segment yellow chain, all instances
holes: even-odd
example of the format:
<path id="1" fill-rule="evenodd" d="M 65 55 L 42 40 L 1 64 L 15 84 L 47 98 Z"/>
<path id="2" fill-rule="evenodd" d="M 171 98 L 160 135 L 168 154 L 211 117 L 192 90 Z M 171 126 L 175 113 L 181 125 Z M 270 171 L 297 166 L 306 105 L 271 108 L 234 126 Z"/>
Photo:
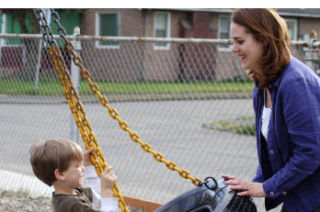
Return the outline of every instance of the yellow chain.
<path id="1" fill-rule="evenodd" d="M 106 162 L 102 152 L 100 148 L 96 137 L 87 118 L 85 113 L 84 108 L 79 98 L 79 96 L 76 90 L 73 86 L 70 76 L 68 72 L 59 48 L 53 47 L 49 47 L 48 50 L 49 54 L 52 58 L 54 67 L 58 74 L 60 82 L 63 88 L 64 93 L 69 105 L 74 118 L 76 124 L 80 132 L 83 141 L 87 150 L 91 147 L 93 148 L 95 154 L 90 156 L 91 161 L 95 168 L 100 178 L 103 171 L 108 165 Z M 116 183 L 112 189 L 114 196 L 119 198 L 119 206 L 122 212 L 129 212 L 129 210 L 126 206 L 124 199 L 119 190 L 119 189 Z"/>
<path id="2" fill-rule="evenodd" d="M 166 160 L 160 152 L 156 152 L 152 149 L 151 145 L 141 140 L 139 134 L 130 130 L 128 123 L 123 120 L 119 117 L 119 113 L 113 108 L 109 105 L 109 101 L 106 97 L 102 95 L 99 88 L 97 84 L 92 81 L 89 73 L 84 67 L 82 61 L 80 57 L 76 55 L 73 44 L 64 37 L 63 38 L 65 41 L 65 46 L 70 54 L 72 54 L 74 64 L 80 68 L 82 78 L 88 82 L 91 90 L 94 94 L 98 96 L 100 104 L 107 108 L 110 116 L 114 119 L 118 121 L 120 128 L 124 131 L 128 133 L 132 141 L 140 144 L 142 149 L 146 152 L 152 154 L 155 160 L 166 165 L 167 168 L 173 171 L 177 171 L 182 178 L 191 180 L 195 186 L 201 186 L 201 179 L 192 177 L 189 172 L 185 169 L 181 169 L 177 167 L 177 166 L 174 162 Z"/>

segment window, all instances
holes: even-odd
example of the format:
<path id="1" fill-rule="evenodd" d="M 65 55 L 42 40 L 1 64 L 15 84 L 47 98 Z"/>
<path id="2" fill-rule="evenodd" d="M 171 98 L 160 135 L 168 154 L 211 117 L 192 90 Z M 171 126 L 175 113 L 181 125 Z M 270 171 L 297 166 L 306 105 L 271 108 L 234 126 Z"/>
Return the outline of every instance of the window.
<path id="1" fill-rule="evenodd" d="M 118 13 L 97 13 L 96 18 L 96 35 L 101 36 L 119 36 L 120 32 L 120 14 Z M 97 47 L 118 48 L 119 47 L 119 43 L 115 41 L 97 41 L 96 44 Z"/>
<path id="2" fill-rule="evenodd" d="M 289 34 L 291 40 L 297 40 L 297 20 L 295 19 L 286 19 L 286 23 L 288 28 Z"/>
<path id="3" fill-rule="evenodd" d="M 3 16 L 5 15 L 0 12 L 0 33 L 3 33 L 2 29 L 3 23 L 3 18 L 4 20 Z"/>
<path id="4" fill-rule="evenodd" d="M 3 15 L 0 11 L 0 32 L 1 34 L 5 33 L 5 22 L 6 18 L 4 13 Z M 5 39 L 0 39 L 0 49 L 1 47 L 1 46 L 5 45 Z"/>
<path id="5" fill-rule="evenodd" d="M 230 39 L 230 26 L 231 22 L 230 20 L 230 16 L 219 16 L 218 36 L 219 39 Z M 218 49 L 221 50 L 231 50 L 231 45 L 219 45 Z"/>
<path id="6" fill-rule="evenodd" d="M 166 38 L 170 37 L 170 13 L 157 12 L 159 13 L 155 13 L 154 26 L 154 34 L 156 38 Z M 168 49 L 170 48 L 170 44 L 168 43 L 155 43 L 154 45 L 155 49 Z"/>

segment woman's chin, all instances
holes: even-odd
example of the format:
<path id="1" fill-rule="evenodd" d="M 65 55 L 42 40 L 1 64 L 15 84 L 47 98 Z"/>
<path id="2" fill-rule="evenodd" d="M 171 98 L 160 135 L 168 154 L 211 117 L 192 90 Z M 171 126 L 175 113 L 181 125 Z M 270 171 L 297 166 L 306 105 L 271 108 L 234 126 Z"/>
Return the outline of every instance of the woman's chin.
<path id="1" fill-rule="evenodd" d="M 242 68 L 246 70 L 249 69 L 248 65 L 244 63 L 241 63 Z"/>

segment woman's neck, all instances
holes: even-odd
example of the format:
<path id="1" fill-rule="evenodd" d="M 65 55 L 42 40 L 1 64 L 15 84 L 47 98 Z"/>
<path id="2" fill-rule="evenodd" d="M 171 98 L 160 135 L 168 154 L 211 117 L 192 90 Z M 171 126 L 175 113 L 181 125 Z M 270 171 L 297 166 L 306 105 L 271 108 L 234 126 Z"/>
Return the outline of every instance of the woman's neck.
<path id="1" fill-rule="evenodd" d="M 272 107 L 272 103 L 271 96 L 270 92 L 268 88 L 263 89 L 265 90 L 265 107 L 267 108 L 271 108 Z"/>

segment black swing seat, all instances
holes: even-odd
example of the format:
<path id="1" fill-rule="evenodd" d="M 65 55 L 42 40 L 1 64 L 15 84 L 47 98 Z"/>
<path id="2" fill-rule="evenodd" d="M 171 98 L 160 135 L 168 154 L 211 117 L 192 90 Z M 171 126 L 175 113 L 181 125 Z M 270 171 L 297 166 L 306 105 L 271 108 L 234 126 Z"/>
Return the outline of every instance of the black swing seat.
<path id="1" fill-rule="evenodd" d="M 186 192 L 158 208 L 155 212 L 257 212 L 257 209 L 251 197 L 242 197 L 238 196 L 236 191 L 231 190 L 228 186 L 224 184 L 224 179 L 217 181 L 212 181 L 204 183 L 201 187 L 197 187 Z"/>

